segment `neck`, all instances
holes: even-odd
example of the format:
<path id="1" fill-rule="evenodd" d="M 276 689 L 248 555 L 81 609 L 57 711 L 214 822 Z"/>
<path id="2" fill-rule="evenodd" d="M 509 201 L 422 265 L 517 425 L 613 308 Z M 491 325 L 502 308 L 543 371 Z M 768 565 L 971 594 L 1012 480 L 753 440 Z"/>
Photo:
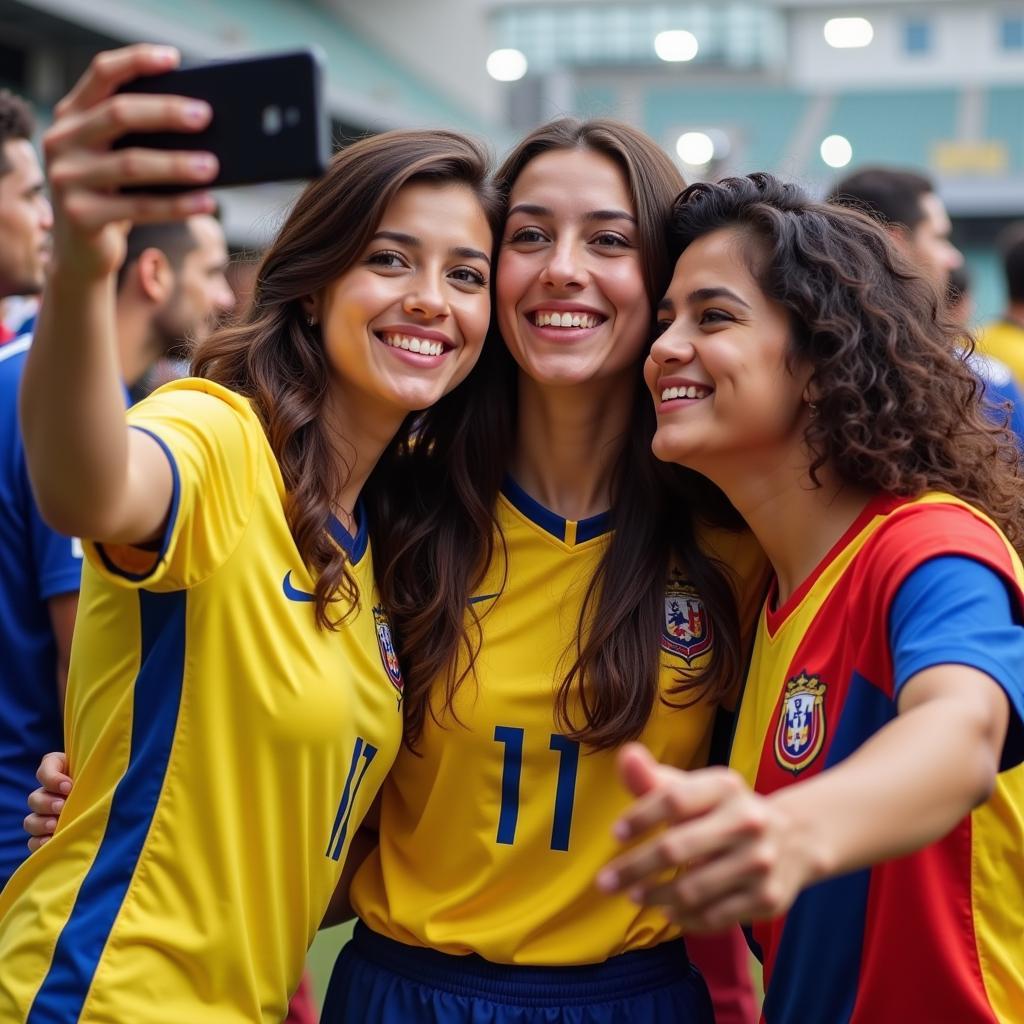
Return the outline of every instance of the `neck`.
<path id="1" fill-rule="evenodd" d="M 122 379 L 127 386 L 134 386 L 143 376 L 162 351 L 162 347 L 156 336 L 151 314 L 148 309 L 119 296 L 116 307 L 116 318 L 117 340 Z"/>
<path id="2" fill-rule="evenodd" d="M 518 431 L 511 471 L 516 480 L 529 494 L 558 515 L 571 520 L 580 520 L 607 511 L 611 504 L 611 477 L 627 434 L 634 397 L 632 380 L 624 376 L 567 387 L 545 386 L 519 374 Z"/>
<path id="3" fill-rule="evenodd" d="M 350 532 L 354 532 L 354 512 L 360 493 L 382 454 L 397 433 L 407 414 L 404 410 L 388 407 L 384 408 L 351 393 L 335 390 L 329 395 L 324 408 L 323 416 L 336 457 L 341 464 L 345 482 L 333 511 Z"/>
<path id="4" fill-rule="evenodd" d="M 814 486 L 809 475 L 809 460 L 802 443 L 797 448 L 765 457 L 761 452 L 755 461 L 748 454 L 731 466 L 727 459 L 718 461 L 715 474 L 707 474 L 721 487 L 748 524 L 770 561 L 778 580 L 778 602 L 783 604 L 818 565 L 863 510 L 872 495 L 870 491 L 844 483 L 827 465 L 817 471 L 821 486 Z"/>

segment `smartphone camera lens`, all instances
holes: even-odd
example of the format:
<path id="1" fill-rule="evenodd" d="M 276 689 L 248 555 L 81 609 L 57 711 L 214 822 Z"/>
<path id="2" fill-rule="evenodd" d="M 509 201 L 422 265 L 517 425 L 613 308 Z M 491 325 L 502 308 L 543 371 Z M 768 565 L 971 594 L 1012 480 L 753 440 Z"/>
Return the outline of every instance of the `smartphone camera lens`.
<path id="1" fill-rule="evenodd" d="M 262 113 L 262 125 L 264 133 L 268 135 L 276 135 L 282 130 L 282 112 L 280 107 L 276 105 L 272 105 L 265 108 Z"/>
<path id="2" fill-rule="evenodd" d="M 285 114 L 285 124 L 290 127 L 294 127 L 299 123 L 301 115 L 299 110 L 297 107 L 291 106 L 286 109 Z"/>

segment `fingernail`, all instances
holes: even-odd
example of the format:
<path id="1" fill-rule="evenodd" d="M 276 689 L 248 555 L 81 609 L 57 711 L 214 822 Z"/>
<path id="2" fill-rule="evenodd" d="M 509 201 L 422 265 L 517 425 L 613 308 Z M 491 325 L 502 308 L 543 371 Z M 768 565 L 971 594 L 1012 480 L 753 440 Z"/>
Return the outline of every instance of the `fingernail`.
<path id="1" fill-rule="evenodd" d="M 198 125 L 205 124 L 212 115 L 212 109 L 209 104 L 201 101 L 192 101 L 187 104 L 184 111 L 184 117 L 189 123 Z"/>
<path id="2" fill-rule="evenodd" d="M 198 175 L 209 176 L 216 172 L 218 164 L 216 159 L 213 155 L 206 153 L 199 153 L 189 157 L 189 165 L 192 171 Z"/>
<path id="3" fill-rule="evenodd" d="M 65 800 L 60 799 L 52 801 L 52 809 L 55 814 L 60 812 L 63 808 L 65 804 Z"/>
<path id="4" fill-rule="evenodd" d="M 629 838 L 630 831 L 628 826 L 622 822 L 617 822 L 613 827 L 613 835 L 620 840 L 624 840 Z"/>
<path id="5" fill-rule="evenodd" d="M 596 876 L 596 884 L 599 889 L 608 892 L 613 891 L 617 883 L 617 876 L 615 872 L 610 870 L 603 870 Z"/>
<path id="6" fill-rule="evenodd" d="M 209 192 L 202 191 L 194 193 L 186 197 L 185 202 L 186 208 L 193 213 L 200 213 L 211 212 L 214 208 L 214 201 Z"/>
<path id="7" fill-rule="evenodd" d="M 633 887 L 628 894 L 630 900 L 636 903 L 641 904 L 644 898 L 644 890 L 640 887 Z"/>
<path id="8" fill-rule="evenodd" d="M 54 832 L 56 825 L 56 821 L 51 818 L 46 820 L 45 828 L 50 832 Z"/>
<path id="9" fill-rule="evenodd" d="M 155 46 L 151 51 L 154 59 L 163 63 L 168 63 L 178 58 L 178 52 L 174 47 L 162 46 Z"/>
<path id="10" fill-rule="evenodd" d="M 71 788 L 71 783 L 66 781 L 60 783 L 58 788 L 60 792 L 66 795 L 70 792 Z"/>

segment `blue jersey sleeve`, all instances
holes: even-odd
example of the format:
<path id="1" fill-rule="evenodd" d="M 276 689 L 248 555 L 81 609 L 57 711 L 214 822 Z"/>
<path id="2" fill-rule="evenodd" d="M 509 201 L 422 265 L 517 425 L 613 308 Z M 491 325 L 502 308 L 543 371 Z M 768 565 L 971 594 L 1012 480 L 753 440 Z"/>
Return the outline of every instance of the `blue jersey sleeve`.
<path id="1" fill-rule="evenodd" d="M 943 556 L 921 564 L 900 586 L 889 613 L 889 635 L 896 695 L 904 684 L 917 673 L 940 664 L 963 664 L 985 673 L 1001 686 L 1010 702 L 1010 721 L 1000 769 L 1005 770 L 1024 761 L 1024 624 L 1004 581 L 994 570 L 966 556 Z"/>
<path id="2" fill-rule="evenodd" d="M 32 495 L 26 472 L 24 482 L 25 506 L 24 513 L 27 532 L 32 548 L 32 557 L 35 568 L 37 595 L 40 600 L 44 601 L 61 594 L 76 592 L 80 589 L 83 558 L 82 547 L 78 540 L 61 535 L 48 526 L 41 517 Z"/>

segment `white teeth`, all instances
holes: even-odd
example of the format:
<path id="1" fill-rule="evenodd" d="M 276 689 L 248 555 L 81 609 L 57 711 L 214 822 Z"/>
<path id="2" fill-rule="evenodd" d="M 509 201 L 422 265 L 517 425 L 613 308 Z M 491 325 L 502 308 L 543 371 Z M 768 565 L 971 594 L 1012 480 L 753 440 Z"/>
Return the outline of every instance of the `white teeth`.
<path id="1" fill-rule="evenodd" d="M 547 311 L 540 311 L 533 314 L 534 323 L 538 326 L 548 326 L 564 328 L 591 328 L 597 326 L 600 322 L 600 318 L 595 315 L 586 313 Z"/>
<path id="2" fill-rule="evenodd" d="M 661 401 L 668 401 L 680 398 L 693 399 L 701 399 L 706 397 L 711 393 L 711 389 L 699 386 L 690 385 L 683 387 L 672 387 L 663 389 L 661 393 Z"/>
<path id="3" fill-rule="evenodd" d="M 440 356 L 445 349 L 441 342 L 390 333 L 381 336 L 384 342 L 391 347 L 398 348 L 416 353 L 432 356 Z"/>

